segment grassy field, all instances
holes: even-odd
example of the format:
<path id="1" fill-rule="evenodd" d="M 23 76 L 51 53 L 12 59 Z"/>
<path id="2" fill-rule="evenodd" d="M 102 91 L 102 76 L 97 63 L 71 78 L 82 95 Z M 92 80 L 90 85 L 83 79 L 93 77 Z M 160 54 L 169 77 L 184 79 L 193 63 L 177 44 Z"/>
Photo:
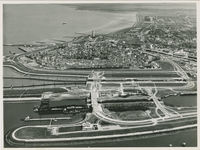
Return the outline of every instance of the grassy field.
<path id="1" fill-rule="evenodd" d="M 148 110 L 148 107 L 153 106 L 155 106 L 155 104 L 150 102 L 128 102 L 126 103 L 116 103 L 112 104 L 106 103 L 108 104 L 102 104 L 102 108 L 103 107 L 109 110 L 110 111 L 114 111 L 118 112 L 129 111 L 141 110 L 143 111 Z"/>
<path id="2" fill-rule="evenodd" d="M 169 62 L 161 61 L 156 61 L 157 64 L 158 62 L 158 64 L 162 69 L 163 70 L 173 71 L 174 69 L 174 68 Z"/>
<path id="3" fill-rule="evenodd" d="M 15 135 L 17 138 L 24 139 L 33 139 L 46 138 L 47 127 L 46 129 L 45 127 L 41 128 L 28 127 L 21 129 L 16 132 Z"/>
<path id="4" fill-rule="evenodd" d="M 116 124 L 109 123 L 104 121 L 100 121 L 99 123 L 101 126 L 105 126 L 116 125 Z"/>
<path id="5" fill-rule="evenodd" d="M 142 120 L 146 119 L 150 119 L 151 117 L 144 111 L 149 110 L 153 118 L 157 118 L 158 117 L 155 113 L 154 107 L 152 107 L 156 104 L 149 102 L 134 102 L 136 103 L 131 102 L 129 103 L 125 103 L 127 104 L 122 103 L 108 104 L 102 104 L 102 108 L 105 114 L 109 117 L 115 119 L 127 121 Z"/>
<path id="6" fill-rule="evenodd" d="M 139 120 L 150 119 L 150 117 L 143 111 L 140 110 L 136 111 L 130 111 L 120 112 L 116 113 L 120 120 L 129 121 Z"/>
<path id="7" fill-rule="evenodd" d="M 175 92 L 169 89 L 157 89 L 158 91 L 156 95 L 157 97 L 161 97 L 161 98 L 167 95 L 171 94 L 175 94 L 178 92 Z"/>
<path id="8" fill-rule="evenodd" d="M 97 123 L 97 122 L 99 119 L 93 114 L 91 114 L 91 115 L 87 121 L 88 122 L 93 123 Z"/>
<path id="9" fill-rule="evenodd" d="M 152 118 L 156 118 L 160 117 L 156 114 L 155 109 L 155 107 L 150 107 L 149 110 L 150 110 L 150 114 L 149 114 Z"/>
<path id="10" fill-rule="evenodd" d="M 61 127 L 59 128 L 59 132 L 67 132 L 80 131 L 82 130 L 82 126 L 74 126 L 70 127 Z"/>
<path id="11" fill-rule="evenodd" d="M 164 117 L 165 116 L 163 112 L 159 109 L 158 110 L 158 114 L 162 117 Z"/>

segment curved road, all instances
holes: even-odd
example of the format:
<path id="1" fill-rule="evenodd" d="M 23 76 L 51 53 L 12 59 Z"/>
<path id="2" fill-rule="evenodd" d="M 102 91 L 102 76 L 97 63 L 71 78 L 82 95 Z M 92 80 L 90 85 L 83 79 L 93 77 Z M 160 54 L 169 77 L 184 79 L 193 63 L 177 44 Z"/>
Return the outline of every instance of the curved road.
<path id="1" fill-rule="evenodd" d="M 153 118 L 144 120 L 136 121 L 126 121 L 114 119 L 106 116 L 103 111 L 100 104 L 98 104 L 99 92 L 100 83 L 102 78 L 103 72 L 100 76 L 100 72 L 92 72 L 91 79 L 93 79 L 93 82 L 86 83 L 91 85 L 91 88 L 89 89 L 91 93 L 91 99 L 93 110 L 93 114 L 100 119 L 110 123 L 122 125 L 142 125 L 144 126 L 155 125 L 158 123 L 156 122 L 161 122 L 166 120 L 170 120 L 179 119 L 185 117 L 193 117 L 197 114 L 195 113 L 190 113 L 181 115 L 177 112 L 176 111 L 171 109 L 168 107 L 161 105 L 156 96 L 157 90 L 154 83 L 155 92 L 153 95 L 152 90 L 153 89 L 147 88 L 145 88 L 145 89 L 150 96 L 151 96 L 154 101 L 154 102 L 156 105 L 156 112 L 159 117 L 160 118 Z M 163 112 L 165 116 L 163 117 L 161 117 L 157 111 L 159 109 Z M 141 88 L 140 86 L 139 88 Z M 123 90 L 122 88 L 121 90 Z"/>

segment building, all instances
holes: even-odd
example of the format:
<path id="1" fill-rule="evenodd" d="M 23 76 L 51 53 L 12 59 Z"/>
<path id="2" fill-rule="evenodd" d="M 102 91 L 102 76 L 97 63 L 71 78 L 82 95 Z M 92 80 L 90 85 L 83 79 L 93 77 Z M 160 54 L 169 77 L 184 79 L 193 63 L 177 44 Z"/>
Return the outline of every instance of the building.
<path id="1" fill-rule="evenodd" d="M 188 57 L 188 52 L 183 51 L 185 50 L 179 50 L 181 51 L 174 52 L 174 56 L 178 56 L 186 58 Z"/>
<path id="2" fill-rule="evenodd" d="M 92 124 L 88 122 L 84 123 L 82 125 L 82 130 L 85 131 L 90 131 L 95 130 Z"/>
<path id="3" fill-rule="evenodd" d="M 152 17 L 148 16 L 144 16 L 144 21 L 151 22 L 152 22 L 153 18 L 152 20 Z"/>
<path id="4" fill-rule="evenodd" d="M 92 31 L 92 37 L 95 37 L 95 31 Z"/>

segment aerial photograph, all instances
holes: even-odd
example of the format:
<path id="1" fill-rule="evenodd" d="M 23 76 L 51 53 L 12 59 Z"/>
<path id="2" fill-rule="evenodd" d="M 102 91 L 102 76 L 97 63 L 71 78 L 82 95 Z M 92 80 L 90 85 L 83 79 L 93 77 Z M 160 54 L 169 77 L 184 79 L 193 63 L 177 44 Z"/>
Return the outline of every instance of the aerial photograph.
<path id="1" fill-rule="evenodd" d="M 2 3 L 2 9 L 2 66 L 3 72 L 2 95 L 2 134 L 3 148 L 89 148 L 123 147 L 127 148 L 148 147 L 186 147 L 197 148 L 198 144 L 197 127 L 197 8 L 197 2 L 187 2 L 183 3 L 173 2 L 126 2 L 116 3 L 90 2 L 36 3 L 24 2 L 22 3 Z"/>

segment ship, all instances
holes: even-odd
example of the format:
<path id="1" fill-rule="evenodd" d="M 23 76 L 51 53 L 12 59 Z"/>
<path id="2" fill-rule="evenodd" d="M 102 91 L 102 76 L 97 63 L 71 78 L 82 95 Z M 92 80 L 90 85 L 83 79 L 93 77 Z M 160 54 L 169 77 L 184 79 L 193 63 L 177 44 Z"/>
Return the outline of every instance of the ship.
<path id="1" fill-rule="evenodd" d="M 9 52 L 9 53 L 15 55 L 17 53 L 10 51 Z"/>
<path id="2" fill-rule="evenodd" d="M 35 106 L 33 109 L 34 112 L 41 114 L 53 114 L 57 113 L 66 114 L 74 114 L 84 112 L 91 112 L 92 108 L 90 104 L 87 104 L 90 94 L 74 95 L 69 94 L 65 93 L 59 94 L 55 94 L 51 92 L 46 92 L 42 94 L 41 98 L 41 102 L 39 106 Z M 80 101 L 85 101 L 85 104 L 80 104 L 79 100 Z M 75 102 L 72 105 L 70 102 L 68 102 L 72 100 Z"/>

